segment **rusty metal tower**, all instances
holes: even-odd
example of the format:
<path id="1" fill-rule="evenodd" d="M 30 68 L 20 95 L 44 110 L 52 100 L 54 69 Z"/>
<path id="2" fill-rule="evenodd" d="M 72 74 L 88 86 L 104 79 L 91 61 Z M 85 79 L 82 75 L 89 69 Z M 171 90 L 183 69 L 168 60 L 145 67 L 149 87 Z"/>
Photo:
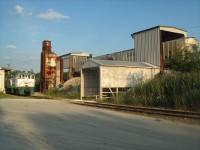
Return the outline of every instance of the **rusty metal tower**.
<path id="1" fill-rule="evenodd" d="M 51 47 L 51 41 L 45 40 L 44 40 L 42 44 L 41 61 L 41 66 L 40 79 L 41 77 L 40 84 L 40 92 L 44 93 L 49 89 L 55 87 L 56 75 L 56 60 L 57 56 L 56 53 L 52 52 Z"/>

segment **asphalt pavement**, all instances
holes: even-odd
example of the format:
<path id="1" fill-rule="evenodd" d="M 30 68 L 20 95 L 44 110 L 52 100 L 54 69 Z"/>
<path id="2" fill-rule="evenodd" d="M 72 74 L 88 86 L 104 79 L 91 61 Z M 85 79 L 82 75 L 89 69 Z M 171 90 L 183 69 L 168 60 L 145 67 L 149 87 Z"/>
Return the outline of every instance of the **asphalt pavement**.
<path id="1" fill-rule="evenodd" d="M 200 150 L 200 126 L 195 124 L 187 124 L 180 122 L 167 120 L 159 118 L 150 117 L 109 110 L 83 106 L 72 104 L 66 101 L 39 99 L 0 99 L 0 150 L 103 150 L 153 150 L 157 149 L 170 150 Z"/>

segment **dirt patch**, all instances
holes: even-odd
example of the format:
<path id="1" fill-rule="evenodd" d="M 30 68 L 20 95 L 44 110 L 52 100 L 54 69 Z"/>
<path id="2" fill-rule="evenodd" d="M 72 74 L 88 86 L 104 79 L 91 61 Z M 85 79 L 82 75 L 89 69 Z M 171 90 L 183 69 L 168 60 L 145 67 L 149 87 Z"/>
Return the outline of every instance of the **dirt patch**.
<path id="1" fill-rule="evenodd" d="M 72 78 L 64 83 L 63 86 L 64 87 L 71 86 L 75 87 L 73 86 L 79 86 L 81 83 L 81 81 L 80 77 L 74 77 L 76 78 Z"/>

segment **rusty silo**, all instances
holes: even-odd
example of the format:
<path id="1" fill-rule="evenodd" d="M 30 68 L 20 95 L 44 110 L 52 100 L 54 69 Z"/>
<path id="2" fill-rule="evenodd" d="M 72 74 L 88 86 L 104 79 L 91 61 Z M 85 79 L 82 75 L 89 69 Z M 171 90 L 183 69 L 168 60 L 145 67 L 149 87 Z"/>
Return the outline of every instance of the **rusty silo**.
<path id="1" fill-rule="evenodd" d="M 44 93 L 49 89 L 53 87 L 55 87 L 56 71 L 56 60 L 57 56 L 56 53 L 52 52 L 51 47 L 51 41 L 45 40 L 42 44 L 41 61 L 41 70 L 40 74 L 41 78 L 40 85 L 40 91 Z"/>

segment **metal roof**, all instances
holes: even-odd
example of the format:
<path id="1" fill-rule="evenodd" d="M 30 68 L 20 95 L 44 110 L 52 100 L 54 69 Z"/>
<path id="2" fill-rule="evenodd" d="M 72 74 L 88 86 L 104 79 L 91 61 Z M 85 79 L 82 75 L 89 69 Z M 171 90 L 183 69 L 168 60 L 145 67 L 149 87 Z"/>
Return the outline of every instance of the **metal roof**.
<path id="1" fill-rule="evenodd" d="M 98 64 L 98 66 L 116 66 L 131 67 L 135 67 L 150 68 L 158 68 L 158 67 L 148 63 L 144 62 L 134 62 L 120 61 L 104 60 L 90 60 L 87 62 L 92 62 Z"/>
<path id="2" fill-rule="evenodd" d="M 91 56 L 91 54 L 80 52 L 74 52 L 66 54 L 65 54 L 58 57 L 70 56 L 68 55 L 77 56 L 82 56 L 87 57 Z"/>
<path id="3" fill-rule="evenodd" d="M 0 70 L 3 70 L 8 71 L 13 70 L 11 68 L 1 67 L 0 66 Z"/>
<path id="4" fill-rule="evenodd" d="M 94 57 L 99 57 L 109 55 L 120 53 L 128 51 L 134 51 L 135 49 L 136 48 L 132 48 L 130 49 L 124 50 L 111 53 L 109 53 L 102 55 L 96 56 Z"/>
<path id="5" fill-rule="evenodd" d="M 162 28 L 173 28 L 180 31 L 188 33 L 187 32 L 187 31 L 173 26 L 156 26 L 151 28 L 150 28 L 136 32 L 131 34 L 131 35 L 133 39 L 134 35 L 139 33 L 151 30 L 157 28 L 161 28 L 162 31 Z"/>

